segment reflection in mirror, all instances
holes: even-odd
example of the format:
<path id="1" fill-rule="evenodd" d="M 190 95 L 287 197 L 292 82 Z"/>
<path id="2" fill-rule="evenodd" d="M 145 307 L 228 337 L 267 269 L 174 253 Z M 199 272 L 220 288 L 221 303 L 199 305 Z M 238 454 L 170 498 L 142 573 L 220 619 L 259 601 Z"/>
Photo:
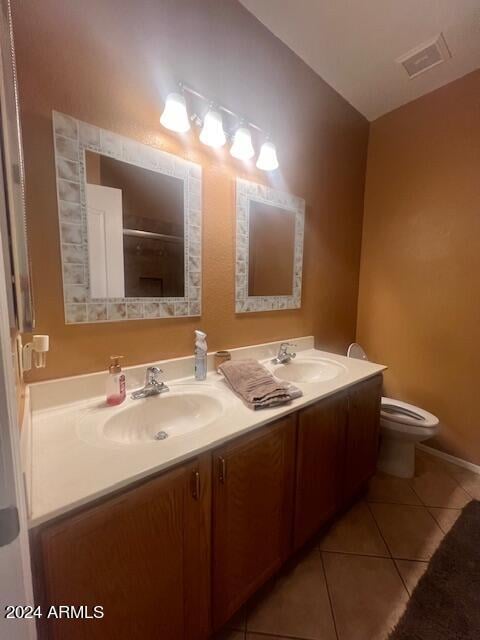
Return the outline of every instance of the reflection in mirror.
<path id="1" fill-rule="evenodd" d="M 237 178 L 236 185 L 236 279 L 235 308 L 237 313 L 253 312 L 300 308 L 301 300 L 305 202 L 301 198 L 250 181 Z"/>
<path id="2" fill-rule="evenodd" d="M 249 227 L 248 296 L 290 296 L 293 292 L 294 256 L 295 250 L 295 212 L 283 209 L 261 202 L 251 201 L 249 211 Z"/>
<path id="3" fill-rule="evenodd" d="M 156 297 L 184 297 L 184 206 L 183 183 L 181 179 L 165 175 L 86 150 L 86 194 L 91 298 Z"/>

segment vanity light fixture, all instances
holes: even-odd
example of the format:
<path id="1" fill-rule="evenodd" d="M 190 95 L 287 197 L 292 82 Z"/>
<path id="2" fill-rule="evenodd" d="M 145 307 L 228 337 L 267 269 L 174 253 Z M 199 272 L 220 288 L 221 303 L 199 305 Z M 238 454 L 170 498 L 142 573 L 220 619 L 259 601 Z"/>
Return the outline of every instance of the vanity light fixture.
<path id="1" fill-rule="evenodd" d="M 256 164 L 257 168 L 266 171 L 273 171 L 279 167 L 275 145 L 268 138 L 265 131 L 252 122 L 246 121 L 237 114 L 226 107 L 215 101 L 215 108 L 206 96 L 179 82 L 181 93 L 175 92 L 168 95 L 163 113 L 160 119 L 161 124 L 170 130 L 180 133 L 184 133 L 189 130 L 192 123 L 201 129 L 199 138 L 202 143 L 216 149 L 222 147 L 228 140 L 232 142 L 230 153 L 234 158 L 241 160 L 248 160 L 254 157 L 255 151 L 252 141 L 252 133 L 259 134 L 264 138 Z M 183 94 L 189 94 L 193 99 L 193 103 L 200 101 L 209 105 L 206 115 L 202 117 L 195 112 L 189 117 L 185 98 Z M 224 117 L 227 121 L 228 127 L 224 128 Z"/>
<path id="2" fill-rule="evenodd" d="M 235 133 L 232 146 L 229 153 L 234 157 L 241 160 L 249 160 L 256 154 L 252 144 L 251 134 L 249 129 L 240 126 Z"/>
<path id="3" fill-rule="evenodd" d="M 170 93 L 167 97 L 164 110 L 160 118 L 160 122 L 165 128 L 178 133 L 186 133 L 190 128 L 190 122 L 188 116 L 185 99 L 180 93 Z"/>
<path id="4" fill-rule="evenodd" d="M 204 144 L 213 148 L 221 148 L 226 142 L 226 136 L 223 127 L 223 121 L 220 112 L 211 108 L 207 113 L 203 122 L 203 126 L 200 135 L 200 141 Z"/>
<path id="5" fill-rule="evenodd" d="M 267 141 L 262 144 L 256 166 L 258 168 L 265 171 L 273 171 L 279 167 L 275 146 L 271 141 Z"/>

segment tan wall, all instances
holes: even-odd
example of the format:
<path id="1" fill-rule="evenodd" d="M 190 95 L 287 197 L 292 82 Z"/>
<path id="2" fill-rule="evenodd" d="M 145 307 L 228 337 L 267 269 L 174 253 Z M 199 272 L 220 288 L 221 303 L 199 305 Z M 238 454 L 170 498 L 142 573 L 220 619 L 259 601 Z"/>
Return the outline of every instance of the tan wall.
<path id="1" fill-rule="evenodd" d="M 357 336 L 372 359 L 386 364 L 390 367 L 385 377 L 387 394 L 417 404 L 438 415 L 444 426 L 435 444 L 441 449 L 480 464 L 479 346 L 480 342 L 480 70 L 379 119 L 371 125 L 368 160 Z"/>
<path id="2" fill-rule="evenodd" d="M 47 368 L 31 375 L 35 380 L 103 369 L 111 353 L 125 353 L 130 364 L 192 353 L 194 328 L 201 328 L 209 334 L 209 347 L 215 349 L 315 333 L 319 345 L 342 351 L 355 334 L 365 164 L 368 123 L 235 0 L 157 0 L 82 2 L 75 0 L 25 0 L 14 4 L 14 21 L 20 86 L 27 180 L 27 205 L 38 333 L 50 333 L 51 345 Z M 157 320 L 71 326 L 64 325 L 51 122 L 52 108 L 203 164 L 203 318 Z M 245 170 L 225 152 L 217 154 L 198 144 L 196 134 L 181 138 L 162 129 L 158 122 L 165 96 L 180 79 L 269 129 L 277 145 L 282 168 L 273 185 L 305 198 L 307 207 L 303 302 L 301 310 L 236 316 L 234 312 L 234 177 L 238 175 L 260 181 L 263 175 Z"/>

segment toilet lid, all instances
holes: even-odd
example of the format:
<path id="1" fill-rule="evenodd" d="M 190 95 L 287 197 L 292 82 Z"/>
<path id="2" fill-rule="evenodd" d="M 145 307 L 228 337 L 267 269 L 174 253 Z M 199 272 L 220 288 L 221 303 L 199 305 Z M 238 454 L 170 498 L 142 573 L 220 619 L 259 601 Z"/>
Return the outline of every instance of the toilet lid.
<path id="1" fill-rule="evenodd" d="M 382 417 L 390 421 L 412 426 L 425 427 L 432 427 L 437 425 L 439 421 L 437 417 L 421 408 L 415 406 L 392 398 L 383 397 L 381 401 L 381 413 Z"/>

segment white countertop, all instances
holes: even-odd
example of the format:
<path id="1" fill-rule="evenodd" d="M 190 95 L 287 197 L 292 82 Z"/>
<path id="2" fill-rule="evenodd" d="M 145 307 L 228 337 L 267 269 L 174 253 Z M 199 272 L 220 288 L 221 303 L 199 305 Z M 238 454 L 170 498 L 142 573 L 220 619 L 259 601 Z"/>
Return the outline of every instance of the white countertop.
<path id="1" fill-rule="evenodd" d="M 105 398 L 100 395 L 54 406 L 45 400 L 45 391 L 61 396 L 62 380 L 33 386 L 31 423 L 29 469 L 27 486 L 31 528 L 107 494 L 137 480 L 158 472 L 260 426 L 306 406 L 384 370 L 385 366 L 308 348 L 313 342 L 311 338 L 298 339 L 300 349 L 299 358 L 327 358 L 343 365 L 344 371 L 337 377 L 328 381 L 312 383 L 295 383 L 305 394 L 291 403 L 277 408 L 252 411 L 227 388 L 222 376 L 211 371 L 205 382 L 195 382 L 194 378 L 167 379 L 169 385 L 173 382 L 197 386 L 208 385 L 228 400 L 224 414 L 209 425 L 191 433 L 159 441 L 124 444 L 85 438 L 80 428 L 86 416 L 93 411 L 112 412 L 119 408 L 102 407 Z M 255 348 L 238 349 L 233 357 L 257 357 L 262 360 L 274 353 L 278 346 L 277 342 Z M 174 370 L 179 372 L 179 361 L 184 360 L 191 366 L 190 358 L 168 361 L 175 364 Z M 129 397 L 121 406 L 136 402 Z M 65 383 L 71 385 L 75 378 L 69 378 Z M 67 389 L 65 396 L 72 399 Z M 79 376 L 79 381 L 89 376 Z M 158 363 L 166 370 L 165 363 Z"/>

